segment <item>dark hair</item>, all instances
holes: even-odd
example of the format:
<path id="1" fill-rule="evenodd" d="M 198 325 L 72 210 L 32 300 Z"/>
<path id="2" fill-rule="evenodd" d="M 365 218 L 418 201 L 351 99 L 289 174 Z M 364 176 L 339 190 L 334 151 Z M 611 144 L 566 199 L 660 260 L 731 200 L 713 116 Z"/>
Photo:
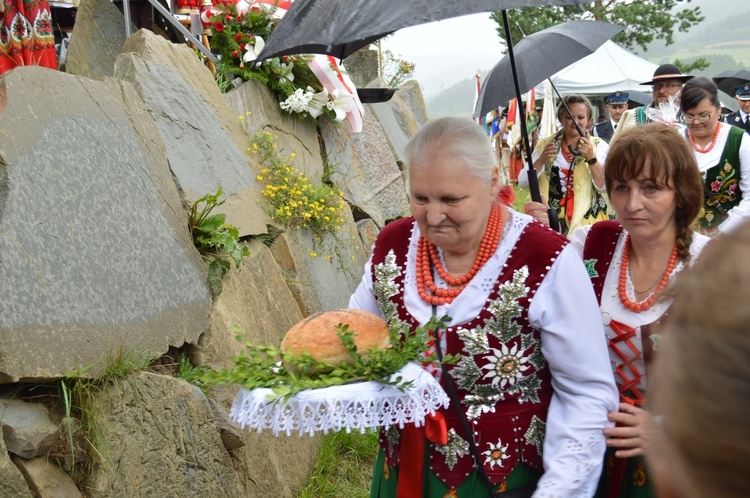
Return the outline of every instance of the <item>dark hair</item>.
<path id="1" fill-rule="evenodd" d="M 720 101 L 718 95 L 718 89 L 716 85 L 711 79 L 704 77 L 695 77 L 685 83 L 681 92 L 680 101 L 680 109 L 683 114 L 698 106 L 707 97 L 714 107 L 720 107 Z"/>
<path id="2" fill-rule="evenodd" d="M 652 123 L 647 125 L 631 128 L 625 131 L 613 142 L 608 154 L 604 171 L 606 192 L 610 195 L 614 182 L 624 183 L 641 175 L 644 171 L 648 171 L 651 181 L 660 186 L 668 186 L 675 193 L 676 205 L 674 220 L 677 233 L 678 257 L 687 262 L 690 258 L 689 250 L 692 239 L 692 226 L 700 211 L 703 201 L 703 182 L 693 152 L 685 139 L 671 127 L 658 123 Z"/>
<path id="3" fill-rule="evenodd" d="M 593 114 L 591 102 L 583 95 L 575 93 L 577 94 L 571 94 L 563 97 L 563 102 L 569 107 L 573 104 L 583 104 L 587 109 L 588 118 L 590 119 Z M 558 107 L 557 112 L 557 116 L 561 123 L 564 121 L 564 117 L 568 114 L 561 102 L 561 104 Z"/>

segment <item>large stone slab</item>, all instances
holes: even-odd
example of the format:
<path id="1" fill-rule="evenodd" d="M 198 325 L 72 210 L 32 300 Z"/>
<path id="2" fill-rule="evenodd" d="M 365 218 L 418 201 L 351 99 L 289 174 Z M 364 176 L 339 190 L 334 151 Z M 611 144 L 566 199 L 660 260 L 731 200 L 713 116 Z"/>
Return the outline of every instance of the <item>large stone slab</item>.
<path id="1" fill-rule="evenodd" d="M 112 79 L 96 81 L 37 67 L 20 67 L 1 80 L 7 88 L 7 108 L 0 118 L 0 338 L 0 381 L 58 378 L 74 369 L 95 365 L 83 374 L 95 375 L 105 366 L 108 354 L 117 349 L 151 351 L 157 356 L 172 346 L 196 341 L 206 327 L 211 299 L 205 280 L 205 268 L 191 240 L 185 214 L 167 164 L 165 152 L 152 119 L 131 84 Z"/>
<path id="2" fill-rule="evenodd" d="M 346 125 L 337 125 L 326 119 L 320 119 L 322 140 L 324 144 L 328 162 L 333 166 L 332 181 L 342 189 L 346 201 L 360 209 L 380 227 L 384 226 L 386 221 L 405 215 L 408 211 L 408 201 L 403 178 L 385 135 L 381 125 L 371 112 L 366 112 L 363 121 L 363 129 L 361 133 L 352 133 Z"/>
<path id="3" fill-rule="evenodd" d="M 245 497 L 229 454 L 223 444 L 207 398 L 197 387 L 172 377 L 145 372 L 141 372 L 111 385 L 95 397 L 92 407 L 104 431 L 106 452 L 102 452 L 90 478 L 87 495 L 93 498 L 104 497 L 162 496 L 185 497 Z"/>
<path id="4" fill-rule="evenodd" d="M 220 208 L 227 216 L 227 222 L 238 227 L 241 235 L 264 233 L 270 220 L 259 205 L 261 186 L 255 179 L 256 174 L 250 168 L 248 147 L 251 141 L 241 132 L 239 116 L 232 112 L 209 71 L 186 45 L 176 45 L 149 31 L 140 30 L 126 41 L 115 63 L 115 77 L 132 82 L 156 122 L 158 133 L 166 148 L 170 167 L 180 188 L 189 202 L 193 202 L 208 193 L 214 193 L 222 185 L 227 202 Z"/>
<path id="5" fill-rule="evenodd" d="M 419 84 L 415 80 L 410 80 L 400 87 L 389 101 L 375 104 L 367 105 L 367 111 L 375 115 L 381 126 L 396 161 L 401 165 L 403 161 L 403 155 L 405 147 L 411 139 L 427 121 L 426 109 Z M 373 84 L 383 84 L 382 81 L 377 81 Z"/>
<path id="6" fill-rule="evenodd" d="M 278 100 L 267 86 L 254 80 L 250 80 L 225 94 L 226 100 L 237 116 L 242 116 L 249 141 L 256 132 L 267 131 L 278 137 L 277 143 L 279 154 L 296 154 L 293 164 L 312 181 L 319 182 L 323 175 L 323 167 L 317 127 L 311 120 L 302 120 L 280 109 Z M 262 168 L 257 165 L 258 156 L 254 156 L 254 160 L 250 163 L 256 168 L 256 172 Z"/>
<path id="7" fill-rule="evenodd" d="M 112 77 L 113 73 L 115 60 L 125 40 L 125 19 L 114 3 L 108 0 L 81 0 L 75 19 L 75 23 L 67 53 L 66 64 L 66 69 L 69 73 L 96 79 L 106 76 Z"/>
<path id="8" fill-rule="evenodd" d="M 317 243 L 309 230 L 287 231 L 277 238 L 271 249 L 304 316 L 317 312 L 346 308 L 350 297 L 360 282 L 364 265 L 369 257 L 370 249 L 364 246 L 351 213 L 348 209 L 345 213 L 345 225 L 334 235 L 327 234 Z"/>

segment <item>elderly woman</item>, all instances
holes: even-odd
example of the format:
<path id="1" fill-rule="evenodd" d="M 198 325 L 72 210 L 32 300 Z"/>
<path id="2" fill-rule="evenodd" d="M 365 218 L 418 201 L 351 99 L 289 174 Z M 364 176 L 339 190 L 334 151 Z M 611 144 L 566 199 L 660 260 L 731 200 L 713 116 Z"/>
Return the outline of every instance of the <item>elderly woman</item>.
<path id="1" fill-rule="evenodd" d="M 604 185 L 604 164 L 609 148 L 607 142 L 598 137 L 589 136 L 585 132 L 592 117 L 592 106 L 587 98 L 579 94 L 567 95 L 563 100 L 575 118 L 575 122 L 562 104 L 558 108 L 558 118 L 563 125 L 562 129 L 555 134 L 539 141 L 532 156 L 534 168 L 539 176 L 540 191 L 551 207 L 557 211 L 562 233 L 567 234 L 582 226 L 608 219 L 607 206 L 603 193 Z M 528 168 L 524 169 L 519 175 L 519 186 L 528 186 Z M 584 130 L 585 137 L 579 134 L 578 128 Z"/>
<path id="2" fill-rule="evenodd" d="M 616 407 L 616 392 L 609 368 L 599 312 L 582 261 L 564 238 L 524 215 L 501 206 L 496 199 L 500 187 L 498 167 L 484 131 L 469 119 L 443 118 L 429 122 L 412 140 L 406 150 L 412 216 L 389 224 L 380 232 L 360 285 L 348 305 L 381 315 L 391 325 L 413 330 L 433 317 L 448 317 L 447 326 L 431 346 L 447 354 L 461 354 L 459 362 L 436 373 L 448 391 L 455 394 L 450 407 L 437 413 L 448 424 L 439 443 L 432 443 L 412 427 L 400 432 L 395 427 L 383 432 L 371 490 L 371 497 L 488 497 L 488 491 L 511 490 L 517 496 L 569 496 L 584 497 L 593 495 L 603 460 L 606 413 Z"/>
<path id="3" fill-rule="evenodd" d="M 697 77 L 687 82 L 683 87 L 680 104 L 683 118 L 687 126 L 685 136 L 693 150 L 699 169 L 705 180 L 705 202 L 700 219 L 700 228 L 703 233 L 727 232 L 737 225 L 750 214 L 750 135 L 746 134 L 743 129 L 719 122 L 721 106 L 716 85 L 709 78 Z"/>
<path id="4" fill-rule="evenodd" d="M 713 242 L 693 268 L 680 277 L 678 291 L 664 334 L 661 351 L 656 361 L 655 370 L 660 379 L 653 401 L 663 418 L 665 441 L 650 453 L 660 498 L 701 498 L 705 497 L 746 498 L 750 489 L 750 474 L 746 465 L 750 458 L 750 381 L 750 336 L 748 332 L 750 289 L 750 222 L 745 221 L 733 231 Z"/>

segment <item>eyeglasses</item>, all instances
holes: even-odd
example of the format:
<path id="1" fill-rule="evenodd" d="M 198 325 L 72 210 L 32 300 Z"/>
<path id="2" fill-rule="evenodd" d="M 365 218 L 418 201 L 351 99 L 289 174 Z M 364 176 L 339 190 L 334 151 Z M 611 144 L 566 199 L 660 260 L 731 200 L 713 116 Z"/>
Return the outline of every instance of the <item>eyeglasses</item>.
<path id="1" fill-rule="evenodd" d="M 691 124 L 696 120 L 700 123 L 705 123 L 709 121 L 714 111 L 710 112 L 704 112 L 696 116 L 688 114 L 684 114 L 684 121 L 689 124 Z"/>
<path id="2" fill-rule="evenodd" d="M 662 89 L 663 88 L 670 89 L 680 87 L 684 86 L 683 85 L 679 83 L 671 83 L 665 84 L 661 83 L 657 83 L 652 85 L 654 91 L 658 91 Z"/>

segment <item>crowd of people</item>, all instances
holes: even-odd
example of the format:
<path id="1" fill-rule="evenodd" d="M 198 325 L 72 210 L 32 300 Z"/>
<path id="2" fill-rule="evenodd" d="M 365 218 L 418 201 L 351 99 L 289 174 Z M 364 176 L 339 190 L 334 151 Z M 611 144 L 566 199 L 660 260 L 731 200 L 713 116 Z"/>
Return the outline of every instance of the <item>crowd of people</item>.
<path id="1" fill-rule="evenodd" d="M 711 80 L 682 74 L 675 66 L 663 65 L 653 75 L 653 104 L 627 111 L 627 92 L 616 92 L 606 100 L 610 115 L 591 135 L 592 105 L 583 94 L 564 96 L 557 115 L 562 129 L 537 143 L 531 160 L 545 202 L 527 202 L 522 214 L 497 199 L 504 182 L 501 151 L 493 150 L 484 130 L 469 119 L 443 118 L 428 122 L 410 142 L 405 153 L 412 216 L 388 224 L 381 231 L 349 307 L 373 312 L 406 333 L 441 316 L 445 325 L 435 330 L 427 349 L 438 356 L 460 355 L 456 364 L 425 363 L 450 395 L 451 403 L 424 426 L 382 430 L 370 497 L 654 497 L 745 496 L 748 488 L 743 467 L 750 437 L 745 436 L 746 397 L 750 388 L 744 377 L 750 346 L 745 329 L 742 286 L 750 285 L 750 269 L 732 270 L 743 260 L 750 233 L 746 213 L 750 174 L 750 133 L 733 125 L 734 115 L 722 123 L 716 85 Z M 750 86 L 737 88 L 738 121 L 749 121 L 744 102 L 750 102 Z M 718 485 L 719 495 L 706 491 L 719 479 L 713 459 L 736 474 Z M 548 227 L 550 211 L 558 217 L 561 234 Z M 521 187 L 528 181 L 528 169 L 517 177 Z M 711 403 L 714 386 L 722 404 Z"/>

